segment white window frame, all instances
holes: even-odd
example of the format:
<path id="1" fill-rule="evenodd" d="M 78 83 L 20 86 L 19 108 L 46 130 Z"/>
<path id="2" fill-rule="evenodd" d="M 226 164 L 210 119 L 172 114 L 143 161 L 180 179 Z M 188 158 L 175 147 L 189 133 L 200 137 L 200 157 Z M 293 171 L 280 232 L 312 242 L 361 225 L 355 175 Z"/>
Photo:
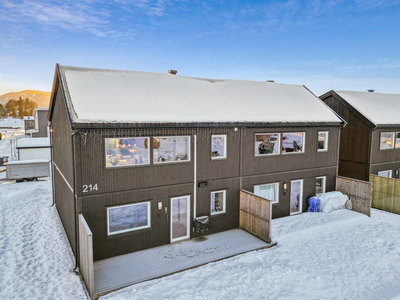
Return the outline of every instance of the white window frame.
<path id="1" fill-rule="evenodd" d="M 259 197 L 263 197 L 258 195 L 255 192 L 255 188 L 267 185 L 274 185 L 276 186 L 275 191 L 275 200 L 273 201 L 269 199 L 267 200 L 270 200 L 272 204 L 276 204 L 279 203 L 279 182 L 276 182 L 272 183 L 268 183 L 264 184 L 256 185 L 253 186 L 253 194 L 254 194 Z"/>
<path id="2" fill-rule="evenodd" d="M 396 135 L 399 134 L 400 136 L 400 131 L 396 132 L 395 133 L 394 140 L 394 144 L 396 149 L 400 149 L 400 145 L 399 147 L 396 147 L 396 138 L 397 140 Z"/>
<path id="3" fill-rule="evenodd" d="M 256 157 L 270 156 L 273 155 L 280 155 L 281 151 L 281 133 L 275 132 L 271 132 L 269 133 L 255 133 L 254 138 L 254 152 Z M 255 144 L 257 135 L 278 135 L 277 140 L 278 145 L 277 146 L 278 152 L 276 153 L 270 153 L 262 154 L 256 153 Z"/>
<path id="4" fill-rule="evenodd" d="M 290 215 L 294 215 L 303 213 L 302 212 L 303 198 L 304 180 L 302 179 L 298 179 L 300 180 L 294 180 L 290 181 L 290 192 L 289 203 L 290 203 L 289 207 Z M 295 182 L 301 182 L 300 194 L 299 205 L 299 210 L 300 211 L 291 213 L 291 200 L 292 184 Z"/>
<path id="5" fill-rule="evenodd" d="M 317 144 L 317 151 L 320 152 L 324 152 L 328 151 L 328 143 L 329 135 L 329 131 L 318 131 Z M 324 148 L 322 149 L 318 149 L 319 140 L 318 140 L 320 132 L 321 133 L 325 133 L 326 135 L 324 142 Z"/>
<path id="6" fill-rule="evenodd" d="M 392 178 L 392 170 L 384 170 L 382 171 L 378 171 L 378 176 L 387 177 L 385 176 L 379 175 L 379 173 L 388 172 L 388 176 L 389 175 L 387 178 Z"/>
<path id="7" fill-rule="evenodd" d="M 154 159 L 154 150 L 158 150 L 153 148 L 153 157 L 151 158 L 153 162 L 154 166 L 156 164 L 164 164 L 177 163 L 181 163 L 190 162 L 191 160 L 191 154 L 190 156 L 191 150 L 191 143 L 190 136 L 155 136 L 154 135 L 153 140 L 156 138 L 182 138 L 187 137 L 188 139 L 188 151 L 187 156 L 188 154 L 188 159 L 186 160 L 174 161 L 160 161 L 162 162 L 156 161 Z"/>
<path id="8" fill-rule="evenodd" d="M 323 184 L 322 193 L 325 193 L 326 191 L 326 176 L 318 176 L 320 177 L 316 177 L 316 181 L 318 179 L 322 179 Z M 315 188 L 315 193 L 316 191 L 316 186 Z"/>
<path id="9" fill-rule="evenodd" d="M 227 136 L 226 134 L 224 135 L 212 135 L 211 138 L 211 153 L 213 149 L 213 140 L 214 138 L 223 137 L 224 139 L 224 156 L 219 156 L 215 157 L 211 156 L 211 158 L 212 160 L 225 159 L 227 158 Z"/>
<path id="10" fill-rule="evenodd" d="M 152 159 L 150 156 L 150 137 L 146 136 L 142 136 L 144 137 L 119 137 L 105 138 L 105 144 L 104 142 L 105 152 L 105 162 L 106 168 L 109 168 L 134 167 L 146 165 L 150 165 L 150 160 Z M 119 165 L 113 166 L 107 166 L 107 140 L 112 139 L 138 139 L 140 138 L 147 138 L 148 144 L 147 150 L 148 156 L 148 161 L 147 163 L 139 164 Z"/>
<path id="11" fill-rule="evenodd" d="M 303 144 L 302 151 L 300 152 L 283 152 L 282 148 L 281 150 L 282 154 L 286 155 L 291 154 L 300 154 L 305 153 L 305 144 L 306 132 L 284 132 L 286 133 L 282 133 L 282 136 L 281 141 L 283 138 L 285 134 L 301 133 L 303 136 Z M 283 145 L 283 141 L 281 143 L 281 145 Z"/>
<path id="12" fill-rule="evenodd" d="M 389 132 L 380 132 L 379 141 L 379 150 L 387 150 L 394 149 L 395 147 L 395 132 L 391 132 L 393 131 Z M 392 146 L 387 148 L 381 148 L 381 142 L 382 136 L 381 138 L 382 133 L 387 133 L 392 134 Z"/>
<path id="13" fill-rule="evenodd" d="M 150 201 L 145 201 L 147 202 L 142 202 L 124 205 L 117 206 L 107 207 L 107 234 L 108 236 L 128 232 L 151 228 L 151 208 Z M 113 232 L 110 232 L 109 215 L 109 211 L 113 209 L 130 206 L 142 205 L 143 204 L 147 204 L 147 214 L 148 224 L 145 226 L 136 227 Z"/>
<path id="14" fill-rule="evenodd" d="M 216 191 L 211 191 L 210 196 L 210 214 L 212 215 L 216 215 L 226 213 L 226 190 L 220 190 Z M 220 193 L 222 192 L 223 194 L 223 211 L 213 212 L 212 211 L 212 194 L 216 193 Z"/>

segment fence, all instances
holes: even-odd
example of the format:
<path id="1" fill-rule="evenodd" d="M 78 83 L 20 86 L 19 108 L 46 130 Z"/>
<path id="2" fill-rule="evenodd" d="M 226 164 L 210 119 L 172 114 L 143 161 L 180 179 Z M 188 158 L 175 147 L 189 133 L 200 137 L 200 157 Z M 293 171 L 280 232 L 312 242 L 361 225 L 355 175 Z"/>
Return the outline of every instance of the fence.
<path id="1" fill-rule="evenodd" d="M 93 248 L 92 233 L 85 220 L 82 214 L 79 214 L 79 250 L 80 270 L 88 291 L 91 298 L 93 298 L 95 289 L 94 288 L 94 277 L 93 254 Z"/>
<path id="2" fill-rule="evenodd" d="M 250 233 L 267 242 L 267 243 L 271 243 L 271 230 L 272 208 L 272 201 L 266 199 L 255 195 L 245 190 L 240 190 L 240 210 L 239 227 L 244 230 Z"/>
<path id="3" fill-rule="evenodd" d="M 388 178 L 375 175 L 370 175 L 370 180 L 373 184 L 374 188 L 372 195 L 372 207 L 398 214 L 400 214 L 400 180 L 398 179 Z"/>
<path id="4" fill-rule="evenodd" d="M 372 183 L 364 181 L 337 176 L 336 179 L 336 191 L 339 191 L 348 196 L 352 203 L 353 210 L 366 215 L 370 217 L 371 213 L 370 211 L 372 194 Z"/>

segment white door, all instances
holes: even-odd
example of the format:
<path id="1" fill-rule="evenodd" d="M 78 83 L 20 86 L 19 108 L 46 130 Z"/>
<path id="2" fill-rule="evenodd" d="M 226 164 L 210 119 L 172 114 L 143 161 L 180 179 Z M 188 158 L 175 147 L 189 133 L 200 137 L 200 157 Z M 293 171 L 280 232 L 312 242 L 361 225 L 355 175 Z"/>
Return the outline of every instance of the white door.
<path id="1" fill-rule="evenodd" d="M 177 241 L 190 238 L 190 196 L 184 196 L 180 197 L 171 198 L 171 228 L 170 232 L 171 242 Z"/>
<path id="2" fill-rule="evenodd" d="M 290 194 L 290 213 L 291 215 L 300 213 L 302 212 L 303 192 L 303 180 L 294 180 L 296 181 L 291 181 Z"/>

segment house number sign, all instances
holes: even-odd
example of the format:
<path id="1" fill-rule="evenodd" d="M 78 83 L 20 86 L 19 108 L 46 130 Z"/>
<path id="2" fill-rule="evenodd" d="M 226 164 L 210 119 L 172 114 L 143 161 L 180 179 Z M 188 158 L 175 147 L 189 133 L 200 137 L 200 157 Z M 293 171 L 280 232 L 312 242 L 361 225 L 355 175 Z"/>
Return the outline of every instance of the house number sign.
<path id="1" fill-rule="evenodd" d="M 83 185 L 83 193 L 91 192 L 93 191 L 97 191 L 98 189 L 98 188 L 97 184 L 92 185 L 92 184 L 88 185 Z"/>

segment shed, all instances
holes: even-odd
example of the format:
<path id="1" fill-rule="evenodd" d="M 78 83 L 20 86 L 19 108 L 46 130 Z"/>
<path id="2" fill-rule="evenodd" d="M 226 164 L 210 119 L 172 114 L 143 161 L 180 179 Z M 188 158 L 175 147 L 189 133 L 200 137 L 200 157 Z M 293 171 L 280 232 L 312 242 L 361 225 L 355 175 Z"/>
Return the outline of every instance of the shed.
<path id="1" fill-rule="evenodd" d="M 18 160 L 27 160 L 42 159 L 51 160 L 50 145 L 50 136 L 45 138 L 27 138 L 17 139 L 16 146 L 18 153 Z"/>

